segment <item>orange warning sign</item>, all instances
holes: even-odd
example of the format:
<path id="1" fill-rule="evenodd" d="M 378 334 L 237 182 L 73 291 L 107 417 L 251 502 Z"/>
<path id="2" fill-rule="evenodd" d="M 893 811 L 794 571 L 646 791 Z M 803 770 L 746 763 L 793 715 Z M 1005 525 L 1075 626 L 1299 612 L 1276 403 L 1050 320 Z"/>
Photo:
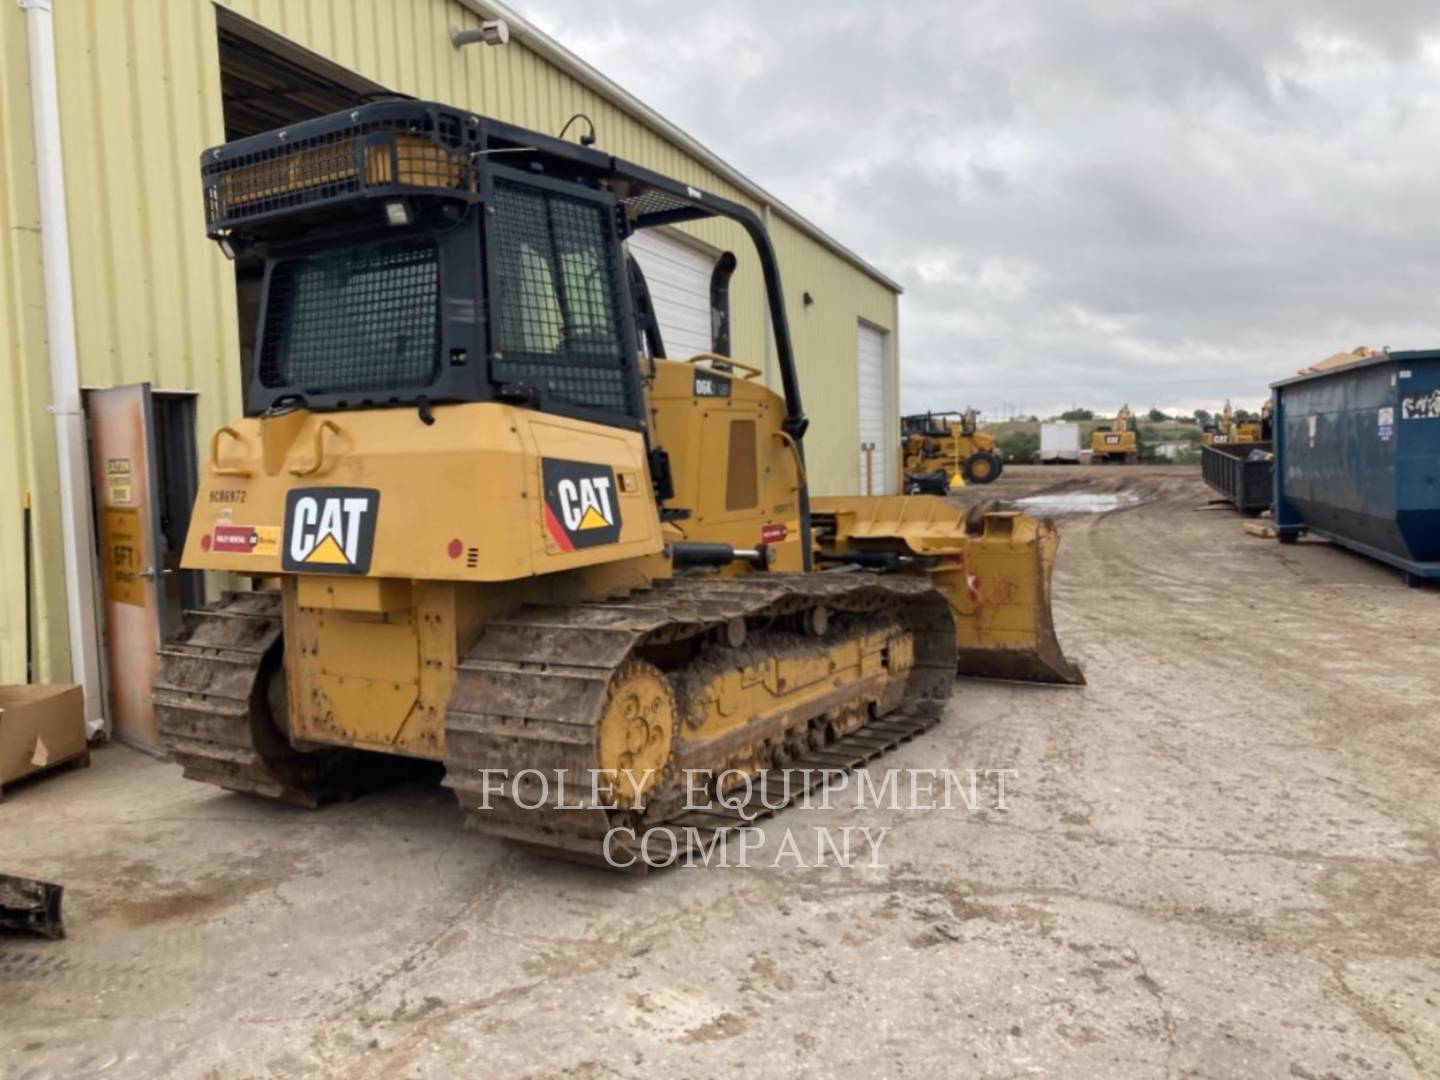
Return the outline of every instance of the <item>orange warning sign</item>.
<path id="1" fill-rule="evenodd" d="M 145 605 L 145 581 L 139 575 L 144 568 L 140 516 L 138 508 L 109 506 L 104 508 L 102 528 L 103 578 L 106 596 L 111 601 L 141 606 Z"/>

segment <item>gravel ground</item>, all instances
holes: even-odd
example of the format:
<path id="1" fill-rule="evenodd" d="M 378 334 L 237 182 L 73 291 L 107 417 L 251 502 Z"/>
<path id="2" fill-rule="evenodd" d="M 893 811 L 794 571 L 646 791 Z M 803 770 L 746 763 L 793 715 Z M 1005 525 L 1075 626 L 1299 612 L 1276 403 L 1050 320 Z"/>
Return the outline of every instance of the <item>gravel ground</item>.
<path id="1" fill-rule="evenodd" d="M 1061 640 L 1090 678 L 1083 690 L 962 681 L 942 725 L 884 762 L 902 769 L 1008 769 L 1003 811 L 992 777 L 980 784 L 976 808 L 889 809 L 838 798 L 830 809 L 794 809 L 767 825 L 767 845 L 743 868 L 681 869 L 639 880 L 550 863 L 462 830 L 447 792 L 421 782 L 308 814 L 183 782 L 176 767 L 115 746 L 95 754 L 95 766 L 14 788 L 0 810 L 0 868 L 66 884 L 68 940 L 0 939 L 0 1069 L 10 1076 L 527 1075 L 778 1074 L 1412 1077 L 1440 1075 L 1440 759 L 1434 679 L 1440 668 L 1440 595 L 1402 587 L 1397 573 L 1326 545 L 1283 546 L 1246 535 L 1232 511 L 1211 507 L 1194 468 L 1010 468 L 995 486 L 966 489 L 963 499 L 1115 493 L 1126 509 L 1064 516 L 1055 605 Z M 887 829 L 877 857 L 816 866 L 816 829 Z M 778 856 L 788 828 L 806 865 Z"/>

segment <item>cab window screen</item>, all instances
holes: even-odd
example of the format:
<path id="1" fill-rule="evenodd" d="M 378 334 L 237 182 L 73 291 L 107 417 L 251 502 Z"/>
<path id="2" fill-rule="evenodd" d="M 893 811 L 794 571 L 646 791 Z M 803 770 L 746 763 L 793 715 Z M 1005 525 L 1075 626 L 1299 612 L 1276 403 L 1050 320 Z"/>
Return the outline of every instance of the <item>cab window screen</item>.
<path id="1" fill-rule="evenodd" d="M 497 179 L 495 186 L 491 242 L 493 293 L 491 307 L 496 353 L 492 370 L 497 381 L 524 383 L 541 391 L 545 400 L 633 415 L 635 411 L 626 370 L 628 360 L 617 283 L 616 241 L 609 209 L 602 204 Z"/>
<path id="2" fill-rule="evenodd" d="M 432 382 L 439 371 L 440 346 L 438 257 L 435 244 L 428 239 L 367 245 L 278 263 L 271 272 L 260 366 L 260 381 L 267 387 L 314 392 L 373 391 L 422 387 Z"/>

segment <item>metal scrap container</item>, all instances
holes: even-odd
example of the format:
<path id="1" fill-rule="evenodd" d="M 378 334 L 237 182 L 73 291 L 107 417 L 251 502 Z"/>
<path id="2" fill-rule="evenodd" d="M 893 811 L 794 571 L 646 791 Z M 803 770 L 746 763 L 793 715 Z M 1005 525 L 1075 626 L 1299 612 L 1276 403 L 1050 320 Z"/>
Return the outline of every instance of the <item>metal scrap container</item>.
<path id="1" fill-rule="evenodd" d="M 1280 539 L 1293 540 L 1306 530 L 1402 569 L 1409 584 L 1425 578 L 1440 578 L 1440 349 L 1392 353 L 1278 382 L 1272 385 L 1274 413 L 1274 522 Z"/>
<path id="2" fill-rule="evenodd" d="M 1272 500 L 1273 476 L 1272 444 L 1268 442 L 1218 443 L 1202 446 L 1202 477 L 1208 485 L 1245 513 L 1254 514 L 1269 508 Z"/>

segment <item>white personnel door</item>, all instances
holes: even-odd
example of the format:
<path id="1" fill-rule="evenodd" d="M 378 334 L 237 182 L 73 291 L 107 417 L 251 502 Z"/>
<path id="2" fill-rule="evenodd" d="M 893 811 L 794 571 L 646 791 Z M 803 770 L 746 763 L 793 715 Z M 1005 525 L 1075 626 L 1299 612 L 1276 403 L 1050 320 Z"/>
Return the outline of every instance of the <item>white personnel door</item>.
<path id="1" fill-rule="evenodd" d="M 888 333 L 862 322 L 858 324 L 858 407 L 860 454 L 859 465 L 859 493 L 892 494 L 896 491 L 892 468 L 894 450 L 889 436 L 890 418 L 894 411 L 889 399 L 887 371 Z"/>
<path id="2" fill-rule="evenodd" d="M 644 274 L 669 359 L 683 360 L 710 351 L 712 343 L 711 328 L 710 284 L 716 258 L 712 252 L 667 230 L 654 228 L 638 231 L 628 239 L 629 248 Z"/>

